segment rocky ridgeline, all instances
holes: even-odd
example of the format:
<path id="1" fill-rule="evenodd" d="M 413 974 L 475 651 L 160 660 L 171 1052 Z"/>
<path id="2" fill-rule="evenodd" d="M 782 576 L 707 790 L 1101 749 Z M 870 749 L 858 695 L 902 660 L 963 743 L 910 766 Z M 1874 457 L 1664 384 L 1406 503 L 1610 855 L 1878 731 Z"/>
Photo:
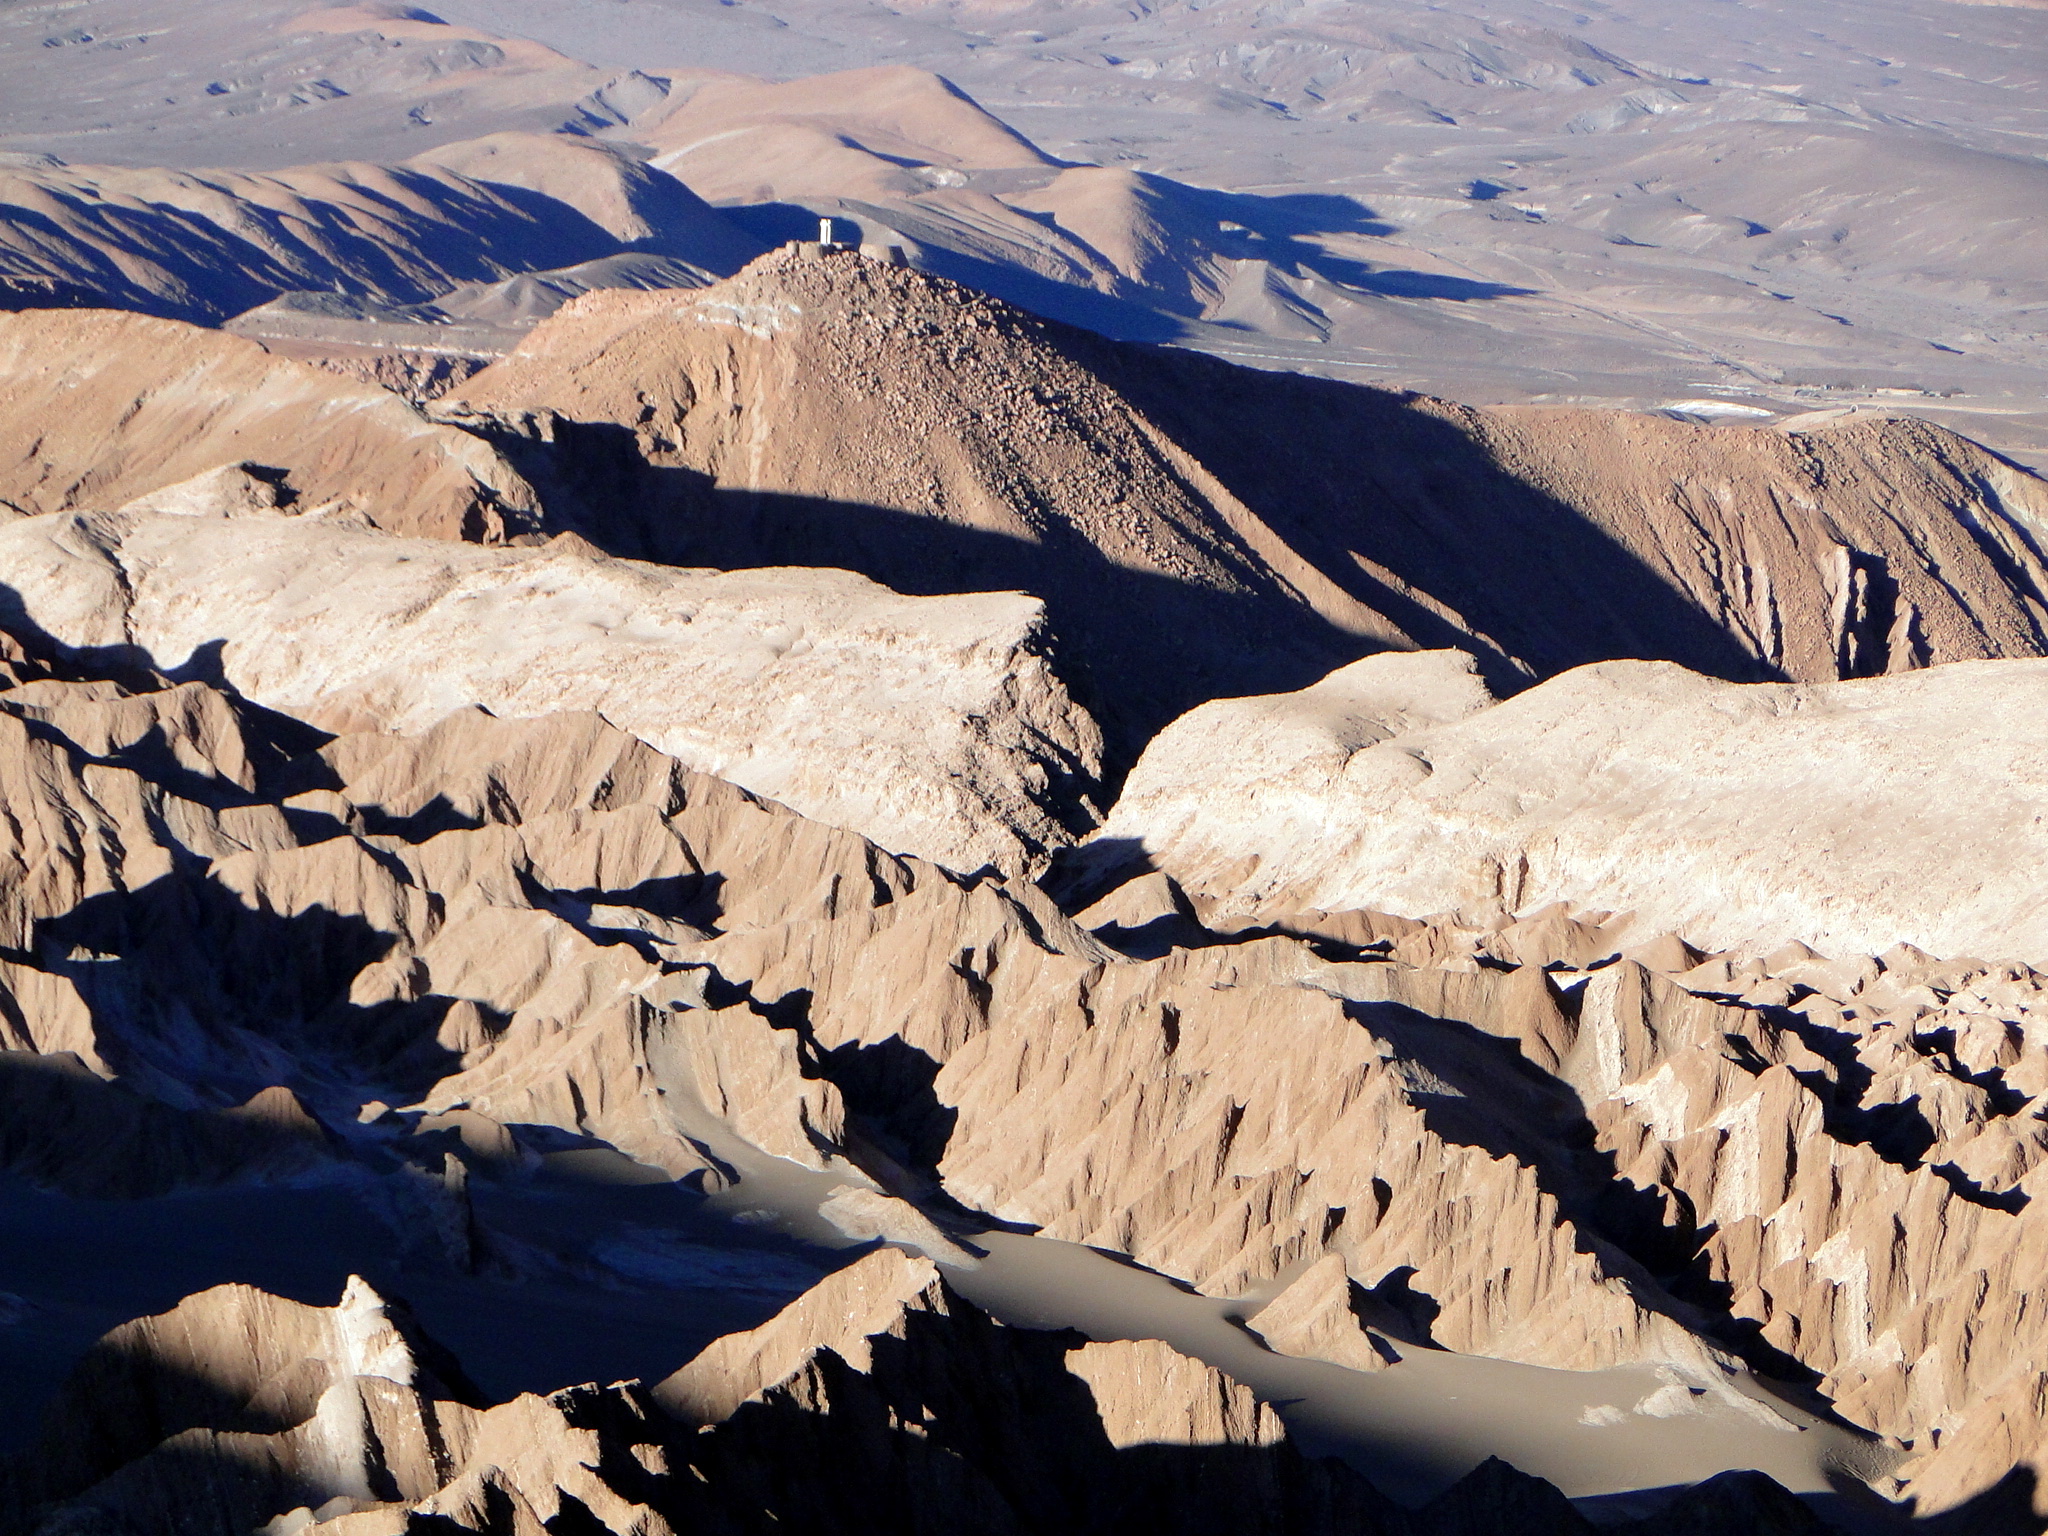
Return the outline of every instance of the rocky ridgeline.
<path id="1" fill-rule="evenodd" d="M 242 1286 L 222 1286 L 113 1332 L 89 1353 L 52 1416 L 48 1438 L 14 1468 L 12 1513 L 55 1529 L 174 1533 L 206 1528 L 378 1536 L 430 1531 L 533 1536 L 563 1527 L 622 1536 L 779 1530 L 1028 1531 L 1344 1532 L 1359 1536 L 1458 1536 L 1510 1520 L 1534 1536 L 1590 1536 L 1592 1528 L 1549 1486 L 1489 1460 L 1419 1511 L 1394 1506 L 1342 1463 L 1302 1456 L 1271 1409 L 1215 1370 L 1154 1341 L 1090 1343 L 1073 1334 L 1004 1328 L 955 1293 L 930 1262 L 883 1249 L 860 1260 L 758 1330 L 724 1339 L 662 1382 L 578 1387 L 481 1408 L 460 1378 L 436 1374 L 436 1346 L 359 1279 L 332 1309 L 303 1306 Z M 1682 1494 L 1658 1520 L 1602 1528 L 1627 1536 L 1696 1528 L 1801 1536 L 1821 1529 L 1805 1507 L 1761 1475 L 1729 1473 Z"/>
<path id="2" fill-rule="evenodd" d="M 694 774 L 589 714 L 518 723 L 462 712 L 421 736 L 310 734 L 203 684 L 97 681 L 21 654 L 0 712 L 11 723 L 9 1165 L 42 1183 L 109 1199 L 195 1182 L 290 1175 L 338 1158 L 442 1161 L 450 1252 L 481 1242 L 457 1172 L 509 1177 L 536 1127 L 593 1137 L 674 1178 L 727 1176 L 675 1110 L 701 1102 L 754 1145 L 812 1167 L 865 1170 L 901 1233 L 916 1207 L 964 1240 L 991 1217 L 1111 1249 L 1219 1295 L 1295 1276 L 1252 1324 L 1273 1347 L 1354 1367 L 1427 1346 L 1574 1369 L 1655 1362 L 1708 1389 L 1745 1359 L 1908 1453 L 1885 1485 L 1930 1509 L 1967 1503 L 2029 1454 L 2035 1333 L 2024 1299 L 2033 1246 L 2039 1048 L 2026 1035 L 2041 979 L 2023 965 L 1943 964 L 1911 952 L 1836 964 L 1797 948 L 1762 959 L 1703 957 L 1671 938 L 1616 957 L 1607 931 L 1560 913 L 1495 928 L 1316 912 L 1230 935 L 1199 930 L 1163 879 L 1112 894 L 1077 927 L 1031 886 L 953 877 Z M 651 1399 L 596 1389 L 488 1409 L 515 1443 L 478 1463 L 449 1446 L 394 1484 L 327 1475 L 333 1444 L 277 1421 L 242 1492 L 272 1516 L 347 1500 L 422 1505 L 481 1531 L 522 1499 L 545 1515 L 618 1458 L 583 1438 L 616 1421 L 638 1468 L 609 1497 L 668 1510 L 644 1485 L 668 1412 L 768 1392 L 784 1435 L 838 1435 L 830 1375 L 774 1395 L 812 1346 L 847 1352 L 840 1292 L 827 1292 L 754 1341 L 728 1340 Z M 1114 1445 L 1119 1414 L 1218 1401 L 1216 1437 L 1243 1446 L 1279 1509 L 1386 1509 L 1353 1480 L 1274 1450 L 1276 1430 L 1205 1366 L 1158 1363 L 1135 1344 L 1073 1359 Z M 19 1497 L 183 1508 L 207 1461 L 175 1447 L 102 1466 L 95 1481 Z M 937 1475 L 902 1474 L 906 1500 L 966 1497 Z M 222 1347 L 200 1372 L 275 1373 Z M 358 1107 L 373 1096 L 412 1107 L 365 1131 Z M 216 1436 L 254 1433 L 232 1416 L 187 1426 Z M 888 1042 L 936 1075 L 885 1069 Z M 1132 952 L 1169 931 L 1180 943 L 1154 961 Z M 1429 1298 L 1427 1319 L 1386 1304 L 1396 1294 Z M 1181 1397 L 1131 1387 L 1155 1368 Z M 882 1455 L 865 1429 L 836 1452 Z"/>
<path id="3" fill-rule="evenodd" d="M 1584 1532 L 1556 1488 L 1489 1461 L 1416 1510 L 1297 1444 L 1247 1386 L 1172 1347 L 998 1324 L 932 1267 L 1017 1227 L 1121 1255 L 1243 1310 L 1267 1349 L 1378 1376 L 1430 1350 L 1563 1370 L 1663 1373 L 1658 1415 L 1731 1415 L 1790 1436 L 1830 1414 L 1855 1453 L 1831 1469 L 1963 1530 L 2025 1529 L 2044 1443 L 2039 1218 L 2048 1045 L 2024 885 L 2036 860 L 2032 736 L 2000 713 L 2039 679 L 2029 482 L 1922 428 L 1808 439 L 1644 425 L 1742 470 L 1721 523 L 1676 498 L 1601 501 L 1637 470 L 1570 451 L 1603 433 L 1289 381 L 1304 442 L 1373 447 L 1363 478 L 1324 455 L 1321 545 L 1255 501 L 1211 411 L 1254 386 L 1202 363 L 1118 351 L 882 263 L 783 255 L 707 291 L 581 300 L 439 414 L 168 322 L 57 313 L 0 322 L 43 424 L 8 451 L 0 545 L 0 1161 L 43 1190 L 104 1201 L 365 1175 L 404 1183 L 424 1267 L 522 1274 L 485 1192 L 517 1189 L 552 1148 L 606 1149 L 691 1190 L 744 1185 L 705 1127 L 823 1177 L 840 1231 L 888 1240 L 765 1322 L 629 1382 L 488 1402 L 401 1312 L 358 1283 L 330 1310 L 230 1286 L 118 1330 L 90 1353 L 5 1481 L 10 1529 L 60 1531 L 1017 1530 Z M 1575 637 L 1540 574 L 1496 587 L 1485 622 L 1384 565 L 1374 609 L 1354 575 L 1400 557 L 1456 568 L 1487 490 L 1664 552 L 1656 605 L 1597 592 Z M 1696 1487 L 1637 1530 L 1806 1532 L 1816 1517 L 1761 1474 Z M 1748 497 L 1776 497 L 1784 546 L 1737 556 Z M 206 406 L 180 418 L 165 358 L 183 355 Z M 1308 690 L 1217 701 L 1305 670 Z M 1167 378 L 1217 381 L 1170 411 Z"/>

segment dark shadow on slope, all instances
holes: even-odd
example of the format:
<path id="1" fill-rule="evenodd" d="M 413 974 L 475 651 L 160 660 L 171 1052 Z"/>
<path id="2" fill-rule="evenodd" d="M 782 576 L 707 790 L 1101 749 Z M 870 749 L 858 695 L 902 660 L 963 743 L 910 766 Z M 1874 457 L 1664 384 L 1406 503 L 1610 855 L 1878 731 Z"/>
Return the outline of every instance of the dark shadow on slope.
<path id="1" fill-rule="evenodd" d="M 1543 678 L 1585 663 L 1618 658 L 1663 659 L 1730 681 L 1783 681 L 1780 674 L 1577 508 L 1542 489 L 1496 457 L 1478 436 L 1409 395 L 1300 375 L 1262 372 L 1183 352 L 1119 348 L 1083 341 L 1076 357 L 1126 396 L 1332 581 L 1397 623 L 1421 644 L 1487 652 L 1478 635 Z M 1517 683 L 1490 667 L 1487 680 L 1498 690 Z"/>
<path id="2" fill-rule="evenodd" d="M 405 1296 L 495 1401 L 587 1381 L 666 1375 L 720 1335 L 757 1326 L 827 1273 L 859 1255 L 814 1249 L 760 1229 L 734 1226 L 705 1207 L 702 1192 L 668 1181 L 624 1182 L 597 1176 L 561 1151 L 597 1152 L 628 1163 L 603 1143 L 533 1127 L 512 1128 L 548 1159 L 531 1171 L 477 1169 L 467 1183 L 479 1263 L 454 1264 L 418 1226 L 431 1212 L 410 1196 L 419 1179 L 386 1154 L 357 1145 L 354 1166 L 332 1161 L 318 1180 L 268 1184 L 258 1163 L 229 1171 L 230 1181 L 144 1197 L 140 1174 L 79 1198 L 0 1177 L 0 1291 L 16 1310 L 0 1328 L 0 1371 L 13 1391 L 0 1406 L 0 1450 L 20 1443 L 78 1358 L 104 1331 L 219 1283 L 240 1282 L 312 1305 L 331 1306 L 350 1273 L 363 1275 L 388 1299 Z M 425 1153 L 433 1135 L 411 1138 L 391 1149 L 408 1159 Z"/>
<path id="3" fill-rule="evenodd" d="M 845 1155 L 891 1193 L 919 1205 L 948 1226 L 961 1231 L 987 1230 L 1009 1226 L 962 1206 L 946 1192 L 938 1167 L 959 1119 L 959 1111 L 938 1098 L 935 1087 L 942 1063 L 897 1035 L 866 1045 L 856 1039 L 827 1050 L 818 1040 L 810 1015 L 815 998 L 811 990 L 798 988 L 768 1003 L 753 998 L 751 982 L 737 985 L 716 978 L 706 986 L 706 998 L 714 1008 L 744 1002 L 771 1027 L 796 1034 L 803 1076 L 832 1083 L 845 1106 L 844 1146 L 833 1146 L 812 1132 L 820 1151 Z"/>
<path id="4" fill-rule="evenodd" d="M 432 995 L 365 1006 L 349 1000 L 358 975 L 388 954 L 396 941 L 361 917 L 316 905 L 288 914 L 254 905 L 202 868 L 180 868 L 138 889 L 95 895 L 61 916 L 37 921 L 33 942 L 36 965 L 71 981 L 91 1012 L 98 1053 L 119 1076 L 132 1077 L 157 1092 L 188 1093 L 196 1103 L 237 1103 L 279 1082 L 314 1100 L 343 1085 L 392 1098 L 423 1089 L 455 1067 L 461 1055 L 437 1042 L 437 1030 L 455 999 Z"/>
<path id="5" fill-rule="evenodd" d="M 1289 1445 L 1113 1444 L 1087 1383 L 1068 1369 L 1067 1357 L 1085 1342 L 1074 1333 L 1005 1328 L 954 1299 L 950 1313 L 908 1312 L 898 1331 L 873 1339 L 871 1369 L 860 1373 L 830 1352 L 817 1358 L 822 1413 L 781 1392 L 744 1406 L 723 1424 L 685 1440 L 689 1473 L 650 1495 L 674 1500 L 665 1511 L 679 1528 L 720 1528 L 733 1508 L 773 1511 L 773 1529 L 848 1536 L 869 1532 L 1135 1533 L 1187 1536 L 1335 1536 L 1410 1536 L 1407 1514 L 1338 1462 L 1311 1461 Z M 1116 1404 L 1124 1415 L 1143 1414 L 1149 1402 Z"/>
<path id="6" fill-rule="evenodd" d="M 1606 1266 L 1629 1287 L 1639 1306 L 1670 1317 L 1736 1353 L 1807 1411 L 1834 1420 L 1831 1407 L 1814 1390 L 1820 1375 L 1765 1340 L 1757 1323 L 1732 1315 L 1727 1287 L 1715 1292 L 1696 1284 L 1695 1259 L 1713 1229 L 1698 1227 L 1692 1203 L 1675 1190 L 1644 1190 L 1621 1178 L 1614 1154 L 1597 1150 L 1593 1125 L 1576 1090 L 1532 1063 L 1515 1041 L 1394 1003 L 1347 1003 L 1347 1014 L 1455 1090 L 1449 1094 L 1410 1092 L 1431 1131 L 1448 1143 L 1479 1148 L 1492 1158 L 1509 1157 L 1530 1170 Z"/>
<path id="7" fill-rule="evenodd" d="M 721 486 L 695 469 L 650 466 L 641 458 L 630 429 L 607 423 L 556 423 L 550 444 L 483 422 L 467 421 L 540 485 L 555 525 L 569 528 L 610 553 L 674 565 L 737 569 L 799 565 L 851 569 L 909 596 L 1021 590 L 1044 598 L 1053 632 L 1052 655 L 1061 678 L 1104 727 L 1115 763 L 1125 767 L 1145 741 L 1180 713 L 1213 697 L 1295 690 L 1376 647 L 1344 633 L 1282 594 L 1224 593 L 1113 564 L 1101 550 L 1057 523 L 1039 543 L 892 508 Z M 1048 807 L 1082 831 L 1070 801 L 1095 793 L 1075 764 L 1047 796 Z"/>
<path id="8" fill-rule="evenodd" d="M 177 667 L 160 670 L 148 650 L 132 644 L 72 648 L 37 625 L 17 590 L 0 582 L 0 710 L 22 719 L 30 735 L 53 743 L 80 764 L 102 764 L 132 771 L 180 797 L 216 809 L 279 801 L 309 790 L 339 788 L 340 780 L 317 754 L 334 735 L 244 698 L 224 679 L 222 639 L 205 642 Z M 160 724 L 107 752 L 94 754 L 39 718 L 36 707 L 13 699 L 7 683 L 13 681 L 111 682 L 129 695 L 159 695 L 183 683 L 202 682 L 225 694 L 233 713 L 235 732 L 254 787 L 204 773 L 179 756 Z"/>
<path id="9" fill-rule="evenodd" d="M 330 1150 L 317 1128 L 278 1123 L 229 1110 L 175 1107 L 96 1076 L 74 1053 L 0 1052 L 0 1168 L 41 1188 L 87 1199 L 132 1199 L 162 1196 L 176 1189 L 303 1173 L 324 1161 Z"/>
<path id="10" fill-rule="evenodd" d="M 1369 268 L 1359 264 L 1339 264 L 1324 259 L 1318 267 L 1345 286 L 1384 297 L 1408 298 L 1467 302 L 1530 295 L 1538 290 L 1451 275 L 1398 269 Z"/>
<path id="11" fill-rule="evenodd" d="M 1961 1199 L 1985 1208 L 2015 1213 L 2030 1204 L 2030 1196 L 2016 1185 L 2004 1191 L 1987 1191 L 1952 1163 L 1928 1165 L 1925 1158 L 1940 1138 L 1916 1094 L 1895 1101 L 1863 1102 L 1875 1075 L 1858 1054 L 1859 1035 L 1817 1023 L 1791 1007 L 1764 1007 L 1754 1009 L 1772 1026 L 1791 1034 L 1826 1063 L 1831 1071 L 1795 1070 L 1793 1075 L 1821 1103 L 1829 1136 L 1845 1144 L 1866 1146 L 1886 1162 L 1910 1172 L 1926 1166 Z M 1954 1029 L 1944 1028 L 1914 1035 L 1914 1049 L 1938 1062 L 1942 1073 L 1986 1092 L 1993 1114 L 2010 1117 L 2023 1111 L 2029 1098 L 2006 1082 L 2003 1072 L 1995 1068 L 1973 1073 L 1956 1057 Z M 1746 1070 L 1761 1071 L 1761 1066 L 1744 1061 Z"/>
<path id="12" fill-rule="evenodd" d="M 1494 1460 L 1474 1469 L 1421 1510 L 1400 1508 L 1344 1464 L 1307 1457 L 1293 1445 L 1111 1443 L 1102 1410 L 1144 1422 L 1153 1389 L 1131 1382 L 1135 1397 L 1099 1402 L 1068 1362 L 1084 1341 L 1074 1333 L 1004 1327 L 952 1296 L 944 1313 L 910 1311 L 896 1329 L 873 1338 L 866 1372 L 824 1352 L 793 1391 L 774 1391 L 710 1430 L 666 1422 L 638 1390 L 580 1392 L 559 1403 L 572 1428 L 596 1431 L 594 1471 L 621 1497 L 653 1507 L 677 1530 L 863 1536 L 878 1530 L 936 1536 L 971 1530 L 1050 1536 L 1497 1536 L 1592 1536 L 1592 1527 L 1550 1486 Z M 162 1470 L 180 1495 L 160 1517 L 129 1528 L 138 1536 L 236 1536 L 308 1499 L 305 1490 L 250 1479 L 247 1459 L 190 1439 Z M 1671 1502 L 1650 1516 L 1601 1528 L 1610 1536 L 1821 1536 L 1821 1530 L 1782 1489 L 1753 1473 L 1727 1473 L 1691 1489 L 1668 1489 Z M 2036 1536 L 2041 1525 L 2027 1514 L 2031 1477 L 2022 1470 L 1962 1510 L 1914 1527 L 1947 1536 Z M 165 1434 L 199 1420 L 212 1427 L 274 1432 L 288 1416 L 255 1417 L 207 1381 L 168 1383 L 185 1408 L 148 1426 Z M 0 1527 L 13 1536 L 25 1486 L 0 1471 Z M 1447 1471 L 1432 1451 L 1412 1445 L 1385 1445 L 1389 1465 L 1426 1461 L 1429 1483 Z M 131 1464 L 152 1442 L 147 1432 L 123 1438 L 113 1459 Z M 427 1326 L 466 1357 L 470 1346 L 422 1307 Z M 339 1277 L 299 1299 L 331 1305 Z M 668 1465 L 627 1447 L 662 1443 Z M 549 1530 L 598 1531 L 572 1520 Z"/>
<path id="13" fill-rule="evenodd" d="M 1621 658 L 1666 659 L 1729 681 L 1779 680 L 1781 675 L 1590 518 L 1505 465 L 1472 430 L 1408 397 L 1337 382 L 1251 370 L 1185 352 L 1119 346 L 1050 322 L 1042 337 L 1119 390 L 1336 586 L 1424 648 L 1456 647 L 1477 653 L 1489 684 L 1502 693 L 1583 663 Z M 1113 783 L 1155 731 L 1193 705 L 1216 697 L 1292 690 L 1380 646 L 1327 622 L 1275 580 L 1260 594 L 1225 592 L 1119 566 L 1051 511 L 1039 542 L 962 526 L 923 512 L 724 486 L 690 468 L 648 466 L 623 424 L 554 422 L 549 443 L 530 425 L 468 420 L 543 490 L 552 520 L 611 552 L 668 563 L 732 569 L 785 564 L 843 566 L 911 595 L 1023 589 L 1047 601 L 1061 673 L 1106 727 Z"/>
<path id="14" fill-rule="evenodd" d="M 1202 243 L 1228 259 L 1264 262 L 1296 278 L 1319 276 L 1349 288 L 1384 296 L 1465 302 L 1531 294 L 1536 290 L 1451 275 L 1375 267 L 1362 261 L 1331 254 L 1317 239 L 1332 235 L 1387 236 L 1397 230 L 1365 204 L 1341 194 L 1294 193 L 1271 196 L 1197 188 L 1147 176 L 1146 181 L 1161 186 L 1179 214 L 1203 224 Z"/>

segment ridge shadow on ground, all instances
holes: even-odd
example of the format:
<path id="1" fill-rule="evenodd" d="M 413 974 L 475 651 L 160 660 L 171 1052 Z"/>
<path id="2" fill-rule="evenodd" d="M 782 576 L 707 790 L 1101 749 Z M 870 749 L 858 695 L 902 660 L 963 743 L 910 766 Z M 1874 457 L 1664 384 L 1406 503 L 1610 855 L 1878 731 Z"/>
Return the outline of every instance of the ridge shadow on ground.
<path id="1" fill-rule="evenodd" d="M 1353 385 L 1258 372 L 1186 353 L 1120 346 L 1056 326 L 1054 339 L 1122 392 L 1347 596 L 1382 615 L 1417 647 L 1475 651 L 1488 684 L 1501 696 L 1580 664 L 1622 658 L 1663 659 L 1733 682 L 1784 679 L 1585 513 L 1510 472 L 1449 423 L 1412 407 L 1404 397 Z M 1118 565 L 1077 530 L 1057 520 L 1039 543 L 917 511 L 724 485 L 696 469 L 648 464 L 628 427 L 610 422 L 557 423 L 550 443 L 474 417 L 460 423 L 484 436 L 539 488 L 554 526 L 571 529 L 608 553 L 673 565 L 741 569 L 800 564 L 850 569 L 912 596 L 1022 589 L 1045 600 L 1062 678 L 1105 727 L 1113 785 L 1159 728 L 1208 699 L 1296 690 L 1385 644 L 1336 626 L 1276 578 L 1262 591 L 1225 591 Z"/>

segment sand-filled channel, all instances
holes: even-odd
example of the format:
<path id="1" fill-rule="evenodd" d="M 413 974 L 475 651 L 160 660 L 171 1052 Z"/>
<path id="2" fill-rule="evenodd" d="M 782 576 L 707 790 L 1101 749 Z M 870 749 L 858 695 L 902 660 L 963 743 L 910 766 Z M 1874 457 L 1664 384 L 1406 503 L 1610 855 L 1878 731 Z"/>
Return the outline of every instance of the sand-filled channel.
<path id="1" fill-rule="evenodd" d="M 1650 1366 L 1577 1373 L 1439 1350 L 1401 1348 L 1402 1360 L 1382 1372 L 1366 1373 L 1274 1353 L 1243 1325 L 1259 1299 L 1205 1297 L 1165 1276 L 1088 1247 L 1024 1233 L 995 1231 L 971 1238 L 981 1257 L 975 1267 L 947 1266 L 947 1279 L 960 1293 L 1007 1324 L 1039 1328 L 1072 1328 L 1096 1340 L 1159 1339 L 1229 1375 L 1275 1406 L 1301 1446 L 1312 1453 L 1341 1456 L 1393 1497 L 1415 1504 L 1435 1495 L 1490 1455 L 1550 1481 L 1575 1500 L 1689 1484 L 1731 1469 L 1760 1469 L 1796 1493 L 1830 1493 L 1843 1473 L 1870 1477 L 1881 1465 L 1871 1444 L 1777 1399 L 1744 1373 L 1725 1382 L 1743 1401 L 1688 1389 L 1671 1370 Z M 698 1107 L 681 1105 L 671 1089 L 670 1108 L 738 1178 L 710 1200 L 714 1207 L 752 1224 L 770 1222 L 802 1240 L 842 1248 L 850 1240 L 817 1211 L 831 1191 L 864 1179 L 850 1170 L 815 1171 L 755 1149 Z"/>

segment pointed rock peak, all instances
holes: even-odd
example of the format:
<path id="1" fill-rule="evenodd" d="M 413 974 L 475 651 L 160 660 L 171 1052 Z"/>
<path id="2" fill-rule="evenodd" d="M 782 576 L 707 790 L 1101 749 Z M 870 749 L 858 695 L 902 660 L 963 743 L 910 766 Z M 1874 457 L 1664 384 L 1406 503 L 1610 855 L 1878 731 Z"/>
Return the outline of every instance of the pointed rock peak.
<path id="1" fill-rule="evenodd" d="M 1359 1371 L 1378 1371 L 1401 1358 L 1391 1344 L 1365 1327 L 1354 1306 L 1354 1286 L 1344 1256 L 1331 1252 L 1307 1267 L 1251 1318 L 1248 1326 L 1278 1353 L 1318 1360 Z"/>
<path id="2" fill-rule="evenodd" d="M 1157 920 L 1176 917 L 1194 920 L 1196 913 L 1177 883 L 1163 872 L 1154 871 L 1124 883 L 1076 915 L 1075 923 L 1091 931 L 1113 926 L 1127 930 L 1142 928 Z"/>
<path id="3" fill-rule="evenodd" d="M 413 1385 L 418 1370 L 410 1343 L 394 1322 L 384 1299 L 363 1277 L 351 1274 L 334 1313 L 339 1345 L 338 1360 L 347 1375 L 380 1377 L 400 1385 Z"/>
<path id="4" fill-rule="evenodd" d="M 1270 1446 L 1285 1440 L 1285 1431 L 1275 1411 L 1245 1387 L 1212 1366 L 1187 1356 L 1158 1339 L 1090 1343 L 1066 1356 L 1068 1370 L 1088 1385 L 1108 1438 L 1117 1449 L 1143 1444 L 1189 1446 L 1215 1445 Z"/>
<path id="5" fill-rule="evenodd" d="M 1494 1536 L 1511 1530 L 1519 1536 L 1590 1536 L 1593 1529 L 1551 1482 L 1526 1474 L 1498 1457 L 1490 1456 L 1424 1509 L 1426 1528 L 1443 1536 Z"/>
<path id="6" fill-rule="evenodd" d="M 760 1327 L 716 1340 L 689 1363 L 654 1387 L 652 1397 L 661 1407 L 682 1420 L 701 1425 L 723 1422 L 744 1403 L 795 1377 L 820 1351 L 830 1350 L 857 1370 L 867 1370 L 871 1360 L 868 1338 L 899 1330 L 908 1311 L 948 1313 L 954 1304 L 932 1260 L 909 1256 L 893 1248 L 880 1248 L 826 1278 Z"/>
<path id="7" fill-rule="evenodd" d="M 1672 976 L 1691 971 L 1701 964 L 1704 955 L 1675 934 L 1666 933 L 1624 950 L 1624 956 L 1650 971 Z"/>
<path id="8" fill-rule="evenodd" d="M 248 1121 L 310 1140 L 325 1140 L 326 1132 L 320 1123 L 307 1109 L 294 1091 L 282 1085 L 273 1085 L 259 1091 L 244 1103 L 224 1112 L 229 1117 Z"/>
<path id="9" fill-rule="evenodd" d="M 1764 963 L 1767 973 L 1774 974 L 1799 965 L 1815 962 L 1825 963 L 1827 958 L 1802 942 L 1793 939 L 1764 957 Z"/>
<path id="10" fill-rule="evenodd" d="M 1719 1474 L 1687 1490 L 1642 1525 L 1645 1531 L 1655 1530 L 1656 1536 L 1715 1536 L 1738 1531 L 1747 1536 L 1822 1536 L 1830 1528 L 1803 1502 L 1768 1474 L 1752 1470 L 1733 1470 Z"/>

